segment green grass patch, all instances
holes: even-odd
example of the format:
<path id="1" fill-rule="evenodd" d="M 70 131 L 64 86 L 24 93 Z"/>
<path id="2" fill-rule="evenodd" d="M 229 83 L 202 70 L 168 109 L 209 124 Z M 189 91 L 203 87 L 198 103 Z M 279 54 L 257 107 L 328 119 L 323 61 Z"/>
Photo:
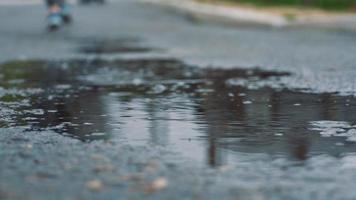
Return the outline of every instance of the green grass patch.
<path id="1" fill-rule="evenodd" d="M 356 7 L 356 0 L 213 0 L 216 1 L 234 2 L 239 3 L 250 3 L 254 5 L 261 6 L 290 6 L 307 7 L 311 7 L 324 9 L 329 10 L 351 10 L 355 11 Z"/>

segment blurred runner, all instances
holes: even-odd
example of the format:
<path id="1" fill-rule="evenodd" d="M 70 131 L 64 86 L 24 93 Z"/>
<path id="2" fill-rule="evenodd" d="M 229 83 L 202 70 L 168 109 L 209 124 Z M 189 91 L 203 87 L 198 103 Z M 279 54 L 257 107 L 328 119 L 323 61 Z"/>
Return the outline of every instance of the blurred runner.
<path id="1" fill-rule="evenodd" d="M 46 0 L 46 2 L 48 9 L 48 19 L 47 17 L 48 23 L 48 27 L 49 31 L 54 31 L 58 29 L 62 24 L 66 24 L 71 22 L 72 20 L 71 12 L 70 11 L 70 7 L 66 0 Z"/>

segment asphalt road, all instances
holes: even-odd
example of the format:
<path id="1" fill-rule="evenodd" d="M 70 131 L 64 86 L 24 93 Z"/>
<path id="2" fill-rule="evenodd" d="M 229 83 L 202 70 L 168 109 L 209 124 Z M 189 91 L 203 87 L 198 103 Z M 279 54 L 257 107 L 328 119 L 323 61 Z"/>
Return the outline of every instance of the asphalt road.
<path id="1" fill-rule="evenodd" d="M 325 156 L 320 156 L 310 160 L 302 166 L 294 165 L 283 159 L 269 159 L 240 154 L 241 164 L 234 166 L 225 166 L 215 169 L 200 165 L 165 147 L 153 146 L 141 146 L 133 148 L 125 140 L 101 141 L 86 143 L 61 136 L 49 130 L 38 132 L 25 131 L 26 127 L 13 127 L 0 129 L 0 199 L 197 199 L 334 199 L 354 199 L 356 195 L 354 188 L 355 181 L 355 154 L 350 154 L 340 158 Z M 132 0 L 121 0 L 102 6 L 74 6 L 74 23 L 55 33 L 48 33 L 45 28 L 45 10 L 42 5 L 10 6 L 0 6 L 0 62 L 40 59 L 45 60 L 68 60 L 74 58 L 89 58 L 93 56 L 79 52 L 80 48 L 98 40 L 107 44 L 130 42 L 141 48 L 146 47 L 154 50 L 141 52 L 134 50 L 130 53 L 102 55 L 104 59 L 154 57 L 175 58 L 197 67 L 236 68 L 258 68 L 290 72 L 292 76 L 282 78 L 279 83 L 271 82 L 271 86 L 283 86 L 295 90 L 302 90 L 306 92 L 336 92 L 341 95 L 356 95 L 356 55 L 356 33 L 339 30 L 324 30 L 307 28 L 289 29 L 244 26 L 240 27 L 224 26 L 203 21 L 198 21 L 182 13 Z"/>
<path id="2" fill-rule="evenodd" d="M 259 67 L 293 72 L 295 76 L 283 82 L 289 87 L 307 89 L 319 92 L 336 92 L 352 94 L 356 93 L 355 72 L 355 63 L 356 57 L 351 53 L 355 51 L 355 33 L 341 30 L 319 30 L 303 28 L 286 29 L 255 27 L 226 27 L 216 24 L 211 24 L 207 21 L 196 21 L 188 16 L 173 10 L 160 8 L 156 6 L 135 1 L 129 1 L 121 0 L 106 6 L 74 7 L 75 23 L 55 34 L 48 34 L 45 30 L 45 12 L 43 7 L 39 5 L 21 6 L 2 6 L 0 14 L 1 34 L 0 44 L 2 48 L 0 57 L 0 61 L 22 58 L 64 58 L 76 56 L 75 53 L 77 46 L 93 38 L 102 39 L 113 39 L 132 38 L 141 40 L 141 43 L 150 47 L 164 49 L 158 55 L 177 58 L 200 67 L 212 66 L 217 67 Z"/>

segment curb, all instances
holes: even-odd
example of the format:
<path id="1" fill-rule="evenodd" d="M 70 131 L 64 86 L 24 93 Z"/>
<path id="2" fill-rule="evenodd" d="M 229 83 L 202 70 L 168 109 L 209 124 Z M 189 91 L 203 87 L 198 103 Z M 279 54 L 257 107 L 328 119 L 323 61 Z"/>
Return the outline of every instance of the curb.
<path id="1" fill-rule="evenodd" d="M 356 31 L 356 14 L 350 13 L 329 13 L 325 12 L 308 15 L 300 14 L 297 19 L 290 20 L 284 15 L 276 13 L 250 8 L 235 6 L 228 6 L 197 2 L 193 0 L 140 0 L 143 2 L 171 8 L 185 13 L 196 19 L 205 21 L 218 22 L 233 25 L 249 24 L 250 25 L 260 25 L 274 27 L 310 27 L 327 28 L 347 30 Z"/>

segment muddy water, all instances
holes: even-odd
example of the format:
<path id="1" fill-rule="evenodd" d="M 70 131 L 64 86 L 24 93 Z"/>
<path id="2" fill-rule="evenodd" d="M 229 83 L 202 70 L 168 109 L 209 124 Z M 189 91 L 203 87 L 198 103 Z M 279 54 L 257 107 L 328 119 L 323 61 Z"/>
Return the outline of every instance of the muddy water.
<path id="1" fill-rule="evenodd" d="M 87 142 L 95 140 L 124 140 L 133 145 L 149 144 L 163 146 L 207 165 L 216 166 L 241 162 L 241 155 L 262 156 L 272 159 L 281 157 L 302 162 L 314 156 L 324 154 L 340 157 L 347 153 L 356 152 L 356 100 L 352 97 L 340 97 L 333 94 L 310 94 L 285 90 L 277 81 L 289 73 L 264 71 L 258 69 L 246 70 L 199 69 L 185 64 L 173 59 L 149 59 L 147 60 L 118 60 L 114 61 L 94 60 L 50 61 L 35 60 L 31 61 L 15 61 L 2 64 L 0 68 L 0 97 L 1 119 L 0 126 L 5 127 L 22 126 L 27 129 L 40 131 L 53 130 L 60 134 Z"/>

